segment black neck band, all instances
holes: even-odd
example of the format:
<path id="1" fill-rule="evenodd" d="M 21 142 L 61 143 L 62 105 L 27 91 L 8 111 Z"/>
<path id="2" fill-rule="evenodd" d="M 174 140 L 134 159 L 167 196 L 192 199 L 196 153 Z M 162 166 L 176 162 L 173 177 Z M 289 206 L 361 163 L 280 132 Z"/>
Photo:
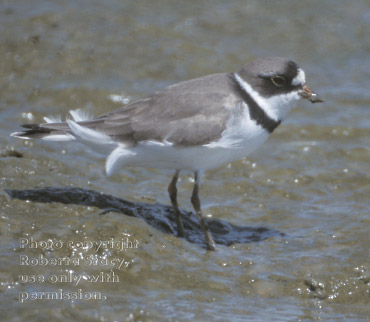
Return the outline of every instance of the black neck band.
<path id="1" fill-rule="evenodd" d="M 276 121 L 270 118 L 251 96 L 248 92 L 244 89 L 236 78 L 236 74 L 232 74 L 231 76 L 233 87 L 235 91 L 242 99 L 247 105 L 249 109 L 250 118 L 255 121 L 259 125 L 260 125 L 271 134 L 280 124 L 281 120 Z"/>

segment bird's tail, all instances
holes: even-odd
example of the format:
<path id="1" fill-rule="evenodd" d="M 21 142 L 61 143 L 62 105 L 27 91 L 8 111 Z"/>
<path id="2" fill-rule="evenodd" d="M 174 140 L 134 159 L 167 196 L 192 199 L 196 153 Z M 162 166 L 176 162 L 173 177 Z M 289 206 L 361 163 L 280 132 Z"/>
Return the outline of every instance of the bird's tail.
<path id="1" fill-rule="evenodd" d="M 26 129 L 19 132 L 15 132 L 11 134 L 11 136 L 20 138 L 25 139 L 39 139 L 59 141 L 67 141 L 74 140 L 74 136 L 72 135 L 69 127 L 67 123 L 63 122 L 64 123 L 53 123 L 31 124 L 25 124 L 21 126 Z"/>
<path id="2" fill-rule="evenodd" d="M 43 117 L 46 123 L 36 124 L 25 124 L 21 126 L 26 130 L 12 133 L 11 136 L 26 139 L 40 139 L 52 141 L 70 141 L 78 138 L 88 140 L 96 140 L 98 133 L 90 128 L 96 123 L 91 119 L 93 118 L 80 110 L 72 110 L 70 113 L 73 119 L 62 122 L 60 118 L 48 117 Z M 99 134 L 100 136 L 104 134 Z"/>

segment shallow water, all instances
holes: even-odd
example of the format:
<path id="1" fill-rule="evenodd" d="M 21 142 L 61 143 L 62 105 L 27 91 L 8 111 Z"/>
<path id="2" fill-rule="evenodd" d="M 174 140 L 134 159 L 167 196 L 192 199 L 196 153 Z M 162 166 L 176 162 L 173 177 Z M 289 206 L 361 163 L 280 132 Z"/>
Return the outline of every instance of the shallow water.
<path id="1" fill-rule="evenodd" d="M 88 1 L 21 1 L 3 1 L 0 5 L 0 107 L 1 223 L 0 245 L 1 249 L 0 279 L 1 315 L 4 321 L 69 320 L 98 321 L 226 321 L 367 321 L 370 315 L 370 235 L 369 230 L 370 160 L 370 61 L 370 4 L 366 1 L 312 1 L 308 2 L 222 1 L 175 2 L 171 1 Z M 237 70 L 255 57 L 268 55 L 287 56 L 296 61 L 305 69 L 309 85 L 325 99 L 325 103 L 314 105 L 302 101 L 262 148 L 247 158 L 206 173 L 200 190 L 204 213 L 224 228 L 229 226 L 232 234 L 220 243 L 216 252 L 207 252 L 198 236 L 199 229 L 189 218 L 188 241 L 173 235 L 173 223 L 168 217 L 167 186 L 173 174 L 169 171 L 152 169 L 126 168 L 118 175 L 108 178 L 104 175 L 104 160 L 80 145 L 17 140 L 8 136 L 23 123 L 41 122 L 44 115 L 66 115 L 69 109 L 81 108 L 96 116 L 173 83 L 211 73 Z M 59 288 L 66 292 L 99 292 L 105 299 L 48 300 L 20 298 L 39 292 L 58 292 Z M 69 256 L 81 261 L 75 265 L 43 266 L 39 263 L 20 265 L 21 256 L 37 259 L 41 255 L 48 259 Z M 190 197 L 193 181 L 190 173 L 183 173 L 179 185 L 179 201 L 184 214 L 191 209 Z M 130 210 L 99 215 L 106 206 L 92 190 L 103 193 L 109 205 L 117 206 L 117 197 L 132 202 Z M 52 187 L 29 200 L 11 199 L 5 190 L 31 190 L 42 187 Z M 98 249 L 76 247 L 76 241 L 110 241 L 123 242 L 122 250 L 107 243 Z M 61 247 L 20 247 L 20 240 L 61 242 Z M 119 282 L 89 282 L 88 277 L 101 274 L 118 276 Z M 79 283 L 53 281 L 53 275 L 84 276 Z M 20 282 L 20 276 L 39 275 L 47 280 L 38 283 Z M 103 261 L 124 258 L 121 268 Z M 80 187 L 81 199 L 73 198 L 74 187 Z M 248 238 L 242 239 L 240 231 L 246 232 Z M 87 259 L 99 260 L 96 266 Z"/>

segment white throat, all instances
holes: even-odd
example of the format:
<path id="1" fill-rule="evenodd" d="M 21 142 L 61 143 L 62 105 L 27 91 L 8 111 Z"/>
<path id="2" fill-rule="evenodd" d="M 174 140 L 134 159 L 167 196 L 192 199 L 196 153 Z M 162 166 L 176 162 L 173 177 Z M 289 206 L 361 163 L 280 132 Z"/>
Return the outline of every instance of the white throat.
<path id="1" fill-rule="evenodd" d="M 291 109 L 295 106 L 295 102 L 300 99 L 300 95 L 298 94 L 298 90 L 289 93 L 285 93 L 266 98 L 262 96 L 256 91 L 252 88 L 250 84 L 244 80 L 235 72 L 235 78 L 239 84 L 255 101 L 264 111 L 270 118 L 276 121 L 282 120 Z"/>

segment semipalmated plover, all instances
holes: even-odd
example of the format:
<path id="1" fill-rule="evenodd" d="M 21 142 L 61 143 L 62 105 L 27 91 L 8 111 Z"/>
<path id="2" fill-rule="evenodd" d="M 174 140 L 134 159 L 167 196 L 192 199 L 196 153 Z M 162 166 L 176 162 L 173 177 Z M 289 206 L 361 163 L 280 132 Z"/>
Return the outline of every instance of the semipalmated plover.
<path id="1" fill-rule="evenodd" d="M 145 98 L 129 104 L 119 109 L 94 118 L 86 118 L 82 112 L 71 111 L 72 119 L 62 122 L 50 117 L 44 117 L 46 123 L 22 125 L 26 130 L 11 135 L 25 139 L 39 138 L 52 141 L 66 141 L 77 140 L 94 148 L 104 148 L 108 154 L 105 169 L 108 176 L 123 166 L 147 167 L 173 169 L 175 173 L 168 189 L 177 224 L 178 236 L 184 236 L 184 231 L 178 206 L 176 185 L 180 170 L 189 170 L 194 172 L 195 178 L 191 201 L 198 217 L 204 234 L 207 248 L 211 250 L 215 249 L 215 244 L 202 214 L 199 193 L 201 173 L 208 169 L 217 168 L 227 163 L 241 159 L 259 147 L 280 124 L 288 112 L 301 97 L 314 103 L 323 101 L 306 86 L 305 73 L 296 63 L 284 58 L 270 57 L 257 59 L 251 63 L 244 66 L 239 72 L 214 74 L 190 80 L 172 85 Z"/>

